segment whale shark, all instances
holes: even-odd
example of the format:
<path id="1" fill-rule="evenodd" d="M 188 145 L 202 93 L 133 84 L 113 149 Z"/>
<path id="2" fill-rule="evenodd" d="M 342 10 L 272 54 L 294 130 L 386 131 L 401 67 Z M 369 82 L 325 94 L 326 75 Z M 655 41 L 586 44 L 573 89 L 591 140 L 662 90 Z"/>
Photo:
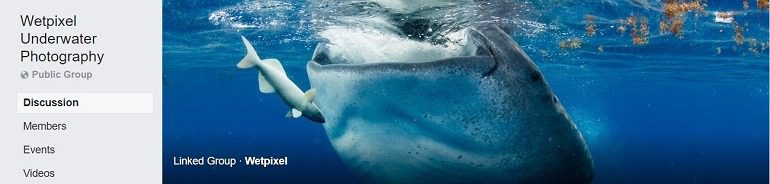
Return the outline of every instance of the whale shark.
<path id="1" fill-rule="evenodd" d="M 246 48 L 247 53 L 244 57 L 236 66 L 241 69 L 257 68 L 259 88 L 260 92 L 265 93 L 277 93 L 281 98 L 291 109 L 286 113 L 286 117 L 291 117 L 296 118 L 303 116 L 313 121 L 323 123 L 324 117 L 313 102 L 316 95 L 315 89 L 311 89 L 303 93 L 301 89 L 292 81 L 288 77 L 279 60 L 275 59 L 269 59 L 261 60 L 257 54 L 255 49 L 247 39 L 242 36 L 242 40 Z"/>
<path id="2" fill-rule="evenodd" d="M 332 145 L 341 159 L 361 181 L 371 183 L 591 183 L 594 173 L 593 162 L 585 141 L 535 64 L 509 35 L 497 26 L 474 26 L 466 30 L 466 42 L 457 56 L 427 61 L 367 63 L 348 61 L 343 57 L 332 57 L 333 51 L 328 43 L 319 43 L 307 67 L 309 80 L 316 92 L 313 102 L 322 113 L 325 120 L 323 126 Z"/>

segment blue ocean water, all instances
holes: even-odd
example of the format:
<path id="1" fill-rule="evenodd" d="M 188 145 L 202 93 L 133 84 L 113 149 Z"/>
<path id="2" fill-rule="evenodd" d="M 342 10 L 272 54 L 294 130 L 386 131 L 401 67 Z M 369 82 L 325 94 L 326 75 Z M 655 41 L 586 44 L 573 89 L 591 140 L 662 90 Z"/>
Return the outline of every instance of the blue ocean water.
<path id="1" fill-rule="evenodd" d="M 503 27 L 525 50 L 538 66 L 587 141 L 596 169 L 594 183 L 768 183 L 768 178 L 768 35 L 768 10 L 758 10 L 754 0 L 746 10 L 740 1 L 709 1 L 704 12 L 685 13 L 682 38 L 660 31 L 659 21 L 664 19 L 662 1 L 626 0 L 605 0 L 601 1 L 479 1 L 499 8 L 474 7 L 484 13 L 469 21 L 488 21 Z M 321 125 L 304 119 L 290 119 L 283 117 L 288 108 L 276 95 L 258 93 L 256 70 L 239 70 L 234 66 L 245 54 L 240 36 L 249 38 L 263 58 L 277 58 L 282 61 L 289 77 L 303 89 L 309 88 L 305 66 L 316 44 L 325 40 L 315 35 L 325 24 L 339 24 L 327 18 L 340 15 L 370 15 L 367 8 L 334 7 L 344 3 L 332 1 L 279 1 L 267 0 L 245 1 L 167 0 L 163 2 L 163 157 L 164 183 L 257 183 L 261 182 L 302 183 L 353 183 L 357 180 L 340 160 L 329 142 Z M 261 156 L 290 157 L 289 166 L 261 168 L 240 165 L 233 168 L 208 166 L 192 167 L 171 166 L 174 156 L 213 156 L 228 157 Z M 633 45 L 630 25 L 625 33 L 617 30 L 629 16 L 648 19 L 650 31 L 647 45 Z M 735 24 L 716 23 L 714 12 L 731 12 Z M 586 36 L 586 18 L 589 14 L 595 17 L 596 35 Z M 560 48 L 560 41 L 580 39 L 580 48 Z M 736 26 L 742 30 L 743 44 L 735 41 Z M 461 6 L 454 9 L 436 9 L 436 11 L 463 12 Z M 452 23 L 464 25 L 468 22 L 458 21 Z"/>

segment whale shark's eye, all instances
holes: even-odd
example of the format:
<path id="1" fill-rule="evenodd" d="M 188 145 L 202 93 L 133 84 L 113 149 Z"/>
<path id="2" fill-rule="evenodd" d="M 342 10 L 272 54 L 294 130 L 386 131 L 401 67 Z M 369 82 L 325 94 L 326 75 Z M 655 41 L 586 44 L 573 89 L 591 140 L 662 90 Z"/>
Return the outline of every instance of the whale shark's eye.
<path id="1" fill-rule="evenodd" d="M 530 76 L 532 81 L 538 81 L 542 80 L 542 75 L 538 72 L 534 72 L 530 74 L 532 75 Z"/>

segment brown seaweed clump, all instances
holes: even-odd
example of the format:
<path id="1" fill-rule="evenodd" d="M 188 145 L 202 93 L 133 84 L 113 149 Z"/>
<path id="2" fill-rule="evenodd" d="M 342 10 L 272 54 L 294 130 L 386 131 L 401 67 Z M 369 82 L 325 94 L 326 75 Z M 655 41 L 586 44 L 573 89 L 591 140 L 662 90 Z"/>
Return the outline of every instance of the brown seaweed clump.
<path id="1" fill-rule="evenodd" d="M 644 45 L 648 43 L 649 35 L 649 30 L 648 19 L 645 17 L 637 18 L 634 14 L 625 19 L 621 20 L 621 26 L 625 30 L 626 25 L 631 28 L 631 33 L 632 42 L 636 45 Z"/>
<path id="2" fill-rule="evenodd" d="M 670 32 L 675 35 L 680 39 L 684 36 L 682 31 L 685 20 L 685 14 L 689 12 L 696 11 L 701 13 L 705 13 L 705 7 L 706 5 L 697 0 L 689 2 L 683 2 L 675 0 L 667 0 L 664 4 L 663 11 L 664 17 L 661 21 L 661 25 L 665 24 L 667 29 L 661 28 L 661 33 Z"/>
<path id="3" fill-rule="evenodd" d="M 676 0 L 667 0 L 664 4 L 663 11 L 666 18 L 671 19 L 682 16 L 686 13 L 693 11 L 704 12 L 705 12 L 705 4 L 703 4 L 699 1 L 684 2 L 680 2 Z"/>
<path id="4" fill-rule="evenodd" d="M 632 26 L 636 29 L 633 29 L 632 34 L 632 40 L 635 45 L 644 45 L 648 43 L 649 31 L 648 21 L 646 17 L 642 17 L 639 22 L 639 26 Z"/>
<path id="5" fill-rule="evenodd" d="M 617 29 L 617 31 L 621 33 L 625 33 L 626 29 L 626 27 L 627 23 L 626 23 L 625 19 L 619 19 L 618 21 L 620 24 Z"/>
<path id="6" fill-rule="evenodd" d="M 734 39 L 737 45 L 742 45 L 744 40 L 743 34 L 743 28 L 742 28 L 737 24 L 734 25 L 735 29 L 735 32 Z"/>
<path id="7" fill-rule="evenodd" d="M 667 22 L 663 21 L 660 21 L 659 24 L 659 32 L 661 35 L 667 33 L 668 29 L 669 31 L 669 26 Z"/>
<path id="8" fill-rule="evenodd" d="M 637 28 L 637 21 L 636 17 L 632 15 L 632 16 L 627 17 L 625 23 L 631 27 L 632 29 L 633 30 Z"/>
<path id="9" fill-rule="evenodd" d="M 561 40 L 559 44 L 559 47 L 562 49 L 574 49 L 581 48 L 582 46 L 582 40 L 578 38 L 571 38 L 569 39 Z"/>
<path id="10" fill-rule="evenodd" d="M 595 17 L 592 15 L 588 14 L 585 19 L 586 23 L 585 29 L 586 31 L 586 35 L 590 37 L 594 36 L 596 33 L 596 27 L 594 21 L 595 21 Z"/>
<path id="11" fill-rule="evenodd" d="M 672 22 L 670 28 L 669 26 L 669 31 L 677 37 L 681 39 L 685 37 L 684 36 L 682 29 L 683 29 L 684 21 L 684 19 L 677 19 Z"/>
<path id="12" fill-rule="evenodd" d="M 770 0 L 757 0 L 757 4 L 759 11 L 762 11 L 764 9 L 768 10 L 766 9 L 770 8 L 770 2 L 769 2 Z"/>

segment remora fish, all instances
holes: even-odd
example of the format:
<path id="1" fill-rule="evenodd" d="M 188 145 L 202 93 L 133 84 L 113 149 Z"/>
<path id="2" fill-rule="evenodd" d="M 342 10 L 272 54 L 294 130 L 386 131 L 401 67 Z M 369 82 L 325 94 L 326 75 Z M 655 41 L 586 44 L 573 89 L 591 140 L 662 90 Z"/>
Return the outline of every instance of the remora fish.
<path id="1" fill-rule="evenodd" d="M 365 182 L 384 183 L 569 183 L 591 183 L 594 173 L 592 160 L 584 140 L 534 63 L 506 33 L 494 26 L 482 26 L 468 29 L 468 41 L 462 56 L 426 62 L 397 62 L 358 64 L 339 64 L 352 62 L 331 60 L 325 43 L 319 44 L 307 68 L 311 85 L 318 90 L 315 102 L 323 113 L 326 121 L 323 125 L 332 144 L 341 158 L 357 176 Z"/>
<path id="2" fill-rule="evenodd" d="M 279 60 L 275 59 L 269 59 L 261 60 L 258 56 L 254 48 L 246 38 L 242 37 L 243 42 L 247 50 L 247 54 L 237 65 L 238 68 L 245 69 L 256 67 L 258 71 L 259 90 L 263 93 L 277 93 L 281 98 L 291 109 L 287 112 L 286 117 L 291 117 L 296 118 L 303 116 L 313 121 L 324 123 L 324 118 L 318 108 L 313 102 L 316 93 L 313 88 L 304 93 L 300 89 L 297 85 L 288 78 Z"/>

